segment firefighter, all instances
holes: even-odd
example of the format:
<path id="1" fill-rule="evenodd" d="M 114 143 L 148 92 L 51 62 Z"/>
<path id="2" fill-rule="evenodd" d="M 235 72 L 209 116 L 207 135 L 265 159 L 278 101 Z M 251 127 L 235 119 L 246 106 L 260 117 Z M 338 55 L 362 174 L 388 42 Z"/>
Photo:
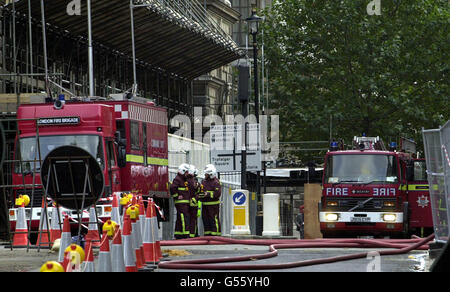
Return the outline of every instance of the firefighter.
<path id="1" fill-rule="evenodd" d="M 177 213 L 174 236 L 175 234 L 175 239 L 183 239 L 189 237 L 190 215 L 189 205 L 191 197 L 189 188 L 188 175 L 189 165 L 184 163 L 179 166 L 177 177 L 176 175 L 171 185 L 170 189 L 170 193 L 174 201 L 175 206 Z"/>
<path id="2" fill-rule="evenodd" d="M 197 223 L 197 219 L 198 205 L 200 185 L 197 178 L 198 172 L 197 168 L 193 165 L 190 165 L 187 173 L 188 185 L 190 193 L 190 202 L 189 206 L 190 216 L 189 236 L 192 238 L 198 236 Z"/>
<path id="3" fill-rule="evenodd" d="M 220 181 L 217 177 L 217 172 L 215 166 L 209 163 L 205 168 L 204 172 L 205 178 L 202 182 L 201 189 L 202 187 L 202 191 L 199 195 L 202 209 L 202 217 L 204 228 L 204 234 L 207 236 L 221 236 L 221 228 L 219 216 L 220 207 L 221 185 Z"/>

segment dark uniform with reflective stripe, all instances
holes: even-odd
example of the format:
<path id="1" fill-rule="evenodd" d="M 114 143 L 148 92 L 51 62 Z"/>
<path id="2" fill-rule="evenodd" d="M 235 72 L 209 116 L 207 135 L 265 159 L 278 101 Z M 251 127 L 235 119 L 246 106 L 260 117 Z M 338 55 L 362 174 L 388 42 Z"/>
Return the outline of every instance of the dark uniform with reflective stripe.
<path id="1" fill-rule="evenodd" d="M 219 216 L 220 206 L 221 186 L 220 181 L 216 178 L 207 178 L 202 181 L 202 188 L 204 192 L 200 199 L 202 208 L 202 217 L 204 228 L 204 235 L 207 236 L 221 236 L 221 226 Z"/>
<path id="2" fill-rule="evenodd" d="M 198 201 L 198 193 L 199 185 L 195 178 L 192 176 L 188 176 L 188 180 L 187 178 L 190 195 L 190 202 L 189 206 L 190 218 L 189 235 L 191 238 L 197 236 L 197 223 Z"/>
<path id="3" fill-rule="evenodd" d="M 188 238 L 190 233 L 189 230 L 191 222 L 190 221 L 190 212 L 189 208 L 190 198 L 191 198 L 187 179 L 184 175 L 178 174 L 173 181 L 170 188 L 170 193 L 174 200 L 175 205 L 177 212 L 177 214 L 174 234 L 176 239 Z"/>

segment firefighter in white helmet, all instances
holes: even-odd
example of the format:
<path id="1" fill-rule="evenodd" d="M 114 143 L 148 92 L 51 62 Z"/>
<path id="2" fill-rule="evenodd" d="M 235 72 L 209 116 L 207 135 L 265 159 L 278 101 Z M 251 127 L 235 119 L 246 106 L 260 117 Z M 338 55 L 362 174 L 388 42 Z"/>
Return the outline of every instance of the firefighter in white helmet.
<path id="1" fill-rule="evenodd" d="M 190 193 L 188 180 L 187 175 L 188 175 L 189 165 L 183 162 L 179 167 L 177 176 L 174 179 L 171 185 L 170 189 L 170 193 L 174 201 L 177 212 L 175 228 L 174 234 L 176 239 L 189 238 L 190 214 L 189 206 L 190 200 Z"/>
<path id="2" fill-rule="evenodd" d="M 190 234 L 188 235 L 192 238 L 198 236 L 197 223 L 197 216 L 199 205 L 199 195 L 200 185 L 197 178 L 198 172 L 197 168 L 193 165 L 190 165 L 187 176 L 190 193 L 190 208 L 189 206 L 190 214 L 190 224 L 189 228 Z"/>
<path id="3" fill-rule="evenodd" d="M 205 167 L 204 172 L 205 178 L 202 182 L 201 188 L 200 199 L 202 209 L 201 213 L 204 227 L 204 236 L 221 236 L 221 226 L 219 217 L 220 207 L 220 197 L 222 192 L 221 188 L 221 184 L 217 176 L 217 172 L 215 166 L 211 164 L 209 164 Z"/>

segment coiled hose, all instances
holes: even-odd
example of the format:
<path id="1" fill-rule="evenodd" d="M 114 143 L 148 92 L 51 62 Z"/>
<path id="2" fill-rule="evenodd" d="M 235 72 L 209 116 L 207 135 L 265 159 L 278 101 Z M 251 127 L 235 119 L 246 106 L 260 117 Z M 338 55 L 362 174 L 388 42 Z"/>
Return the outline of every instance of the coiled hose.
<path id="1" fill-rule="evenodd" d="M 160 242 L 161 246 L 196 245 L 242 244 L 247 245 L 265 245 L 269 246 L 269 252 L 261 254 L 221 258 L 182 260 L 162 262 L 158 264 L 158 268 L 173 269 L 214 270 L 253 270 L 284 269 L 344 261 L 361 258 L 366 258 L 369 252 L 364 252 L 326 258 L 274 264 L 219 264 L 226 263 L 270 258 L 278 255 L 278 249 L 297 248 L 392 248 L 389 250 L 381 250 L 377 252 L 381 255 L 395 255 L 407 253 L 413 250 L 428 250 L 427 243 L 435 238 L 433 234 L 425 238 L 401 239 L 383 239 L 379 240 L 371 239 L 330 239 L 296 240 L 277 239 L 267 240 L 246 240 L 209 236 L 183 240 L 163 241 Z"/>

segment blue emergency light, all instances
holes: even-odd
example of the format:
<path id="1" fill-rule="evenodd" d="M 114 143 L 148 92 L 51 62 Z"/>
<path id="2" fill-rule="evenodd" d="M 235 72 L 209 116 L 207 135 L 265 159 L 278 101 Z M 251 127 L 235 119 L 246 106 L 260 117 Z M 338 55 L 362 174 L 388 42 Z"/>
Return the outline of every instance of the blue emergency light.
<path id="1" fill-rule="evenodd" d="M 331 142 L 330 146 L 330 150 L 333 151 L 337 151 L 338 149 L 338 143 L 336 141 L 332 141 L 334 142 Z"/>
<path id="2" fill-rule="evenodd" d="M 390 141 L 389 147 L 391 151 L 392 151 L 396 150 L 397 146 L 397 143 L 392 141 L 391 143 Z"/>

